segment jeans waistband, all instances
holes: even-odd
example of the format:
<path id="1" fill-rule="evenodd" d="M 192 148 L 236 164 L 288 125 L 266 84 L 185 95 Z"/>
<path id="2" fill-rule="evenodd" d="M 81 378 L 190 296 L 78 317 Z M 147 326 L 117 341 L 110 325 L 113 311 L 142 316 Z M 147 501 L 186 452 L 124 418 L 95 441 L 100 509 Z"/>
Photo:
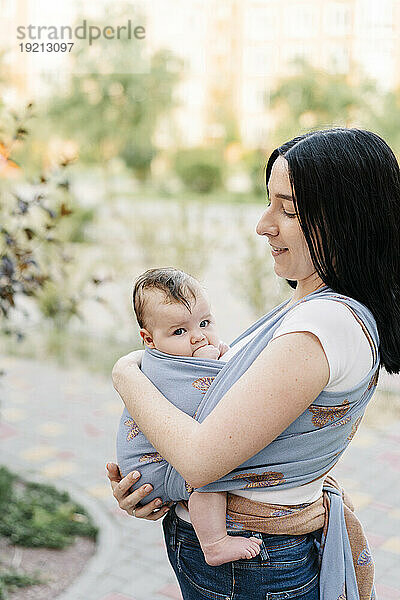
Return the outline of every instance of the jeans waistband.
<path id="1" fill-rule="evenodd" d="M 247 537 L 253 536 L 262 540 L 262 544 L 260 548 L 260 557 L 264 560 L 268 560 L 269 556 L 268 552 L 287 547 L 292 547 L 306 540 L 308 536 L 314 534 L 300 535 L 276 535 L 244 530 L 234 530 L 229 532 L 230 535 L 241 535 Z M 170 547 L 175 550 L 178 539 L 186 539 L 193 542 L 198 542 L 198 540 L 193 526 L 176 515 L 174 506 L 170 510 L 164 518 L 164 527 L 168 528 Z"/>

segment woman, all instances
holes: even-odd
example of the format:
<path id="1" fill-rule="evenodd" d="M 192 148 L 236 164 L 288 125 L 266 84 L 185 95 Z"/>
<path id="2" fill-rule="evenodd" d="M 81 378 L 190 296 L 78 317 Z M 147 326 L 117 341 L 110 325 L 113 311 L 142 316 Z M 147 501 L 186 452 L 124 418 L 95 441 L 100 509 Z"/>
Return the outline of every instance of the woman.
<path id="1" fill-rule="evenodd" d="M 334 129 L 314 132 L 292 139 L 273 152 L 267 164 L 266 175 L 269 203 L 257 226 L 257 233 L 266 237 L 274 257 L 276 274 L 287 279 L 294 290 L 292 299 L 279 308 L 284 314 L 264 347 L 201 423 L 173 407 L 139 371 L 140 353 L 133 353 L 119 360 L 113 370 L 114 384 L 139 427 L 157 450 L 193 488 L 201 488 L 219 480 L 259 453 L 273 447 L 280 440 L 289 452 L 296 424 L 311 416 L 316 452 L 323 456 L 326 432 L 343 430 L 348 426 L 346 413 L 352 390 L 366 387 L 360 397 L 369 400 L 381 365 L 390 373 L 400 372 L 400 233 L 399 229 L 400 175 L 396 159 L 384 141 L 374 133 L 353 129 Z M 341 595 L 322 586 L 318 591 L 317 540 L 321 541 L 321 522 L 315 532 L 299 535 L 262 533 L 263 551 L 258 557 L 210 568 L 204 561 L 184 507 L 178 504 L 163 522 L 169 557 L 178 579 L 185 599 L 204 598 L 298 598 L 303 600 L 359 597 L 347 578 Z M 283 486 L 280 481 L 264 483 L 262 491 L 231 491 L 230 497 L 251 507 L 260 507 L 260 514 L 271 505 L 282 505 L 289 513 L 322 504 L 323 478 L 344 449 L 345 445 L 329 457 L 329 469 L 312 470 L 296 484 L 296 476 Z M 116 498 L 121 508 L 138 517 L 155 520 L 167 513 L 167 506 L 156 512 L 156 501 L 135 509 L 148 492 L 145 485 L 129 495 L 129 486 L 138 478 L 131 474 L 121 480 L 116 465 L 109 465 L 109 475 Z M 253 333 L 234 345 L 231 352 L 239 351 L 243 363 L 252 348 L 251 335 L 257 334 L 257 327 L 252 327 Z M 313 401 L 327 397 L 341 399 L 335 406 L 320 406 Z M 337 565 L 330 564 L 327 548 L 324 571 L 340 569 Z M 363 549 L 361 565 L 371 564 L 368 548 Z M 300 469 L 305 461 L 303 453 L 296 453 Z M 239 534 L 253 535 L 257 529 L 249 528 Z M 355 423 L 346 439 L 350 441 L 356 429 Z M 374 597 L 371 585 L 367 597 Z"/>

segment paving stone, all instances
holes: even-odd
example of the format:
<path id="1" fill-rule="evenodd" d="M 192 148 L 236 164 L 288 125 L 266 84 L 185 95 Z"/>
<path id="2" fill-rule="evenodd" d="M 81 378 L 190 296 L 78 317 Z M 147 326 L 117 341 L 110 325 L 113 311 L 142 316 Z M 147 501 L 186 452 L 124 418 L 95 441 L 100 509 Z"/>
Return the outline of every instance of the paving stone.
<path id="1" fill-rule="evenodd" d="M 2 462 L 31 480 L 48 481 L 60 489 L 66 489 L 75 500 L 86 506 L 100 528 L 98 551 L 79 578 L 56 600 L 181 600 L 175 577 L 168 561 L 163 540 L 161 524 L 132 518 L 118 508 L 108 485 L 105 467 L 106 462 L 115 460 L 115 437 L 123 405 L 108 379 L 81 371 L 69 371 L 33 361 L 6 357 L 0 361 L 7 373 L 2 380 L 1 410 L 10 419 L 0 421 L 0 439 Z M 383 432 L 369 429 L 363 425 L 335 468 L 334 474 L 353 498 L 357 512 L 366 532 L 376 564 L 377 597 L 381 600 L 398 600 L 400 596 L 399 548 L 400 494 L 400 422 L 394 422 Z M 385 378 L 384 385 L 392 385 L 400 392 L 400 377 Z M 81 390 L 90 390 L 84 396 Z"/>
<path id="2" fill-rule="evenodd" d="M 135 600 L 132 596 L 128 596 L 125 594 L 115 593 L 111 593 L 101 597 L 101 600 Z"/>
<path id="3" fill-rule="evenodd" d="M 179 588 L 177 584 L 169 584 L 158 590 L 159 594 L 168 598 L 172 598 L 174 600 L 182 600 L 182 595 Z"/>
<path id="4" fill-rule="evenodd" d="M 382 549 L 392 553 L 394 553 L 398 555 L 400 554 L 400 537 L 396 536 L 392 536 L 392 537 L 387 538 L 381 547 Z"/>
<path id="5" fill-rule="evenodd" d="M 377 583 L 376 586 L 376 591 L 377 597 L 381 600 L 398 600 L 399 598 L 399 587 L 395 588 L 391 586 L 389 586 L 383 583 Z"/>
<path id="6" fill-rule="evenodd" d="M 136 597 L 139 600 L 145 600 L 152 597 L 158 590 L 165 586 L 165 578 L 159 575 L 155 569 L 150 564 L 147 569 L 136 570 L 136 573 L 131 576 L 128 582 L 124 583 L 124 592 Z"/>

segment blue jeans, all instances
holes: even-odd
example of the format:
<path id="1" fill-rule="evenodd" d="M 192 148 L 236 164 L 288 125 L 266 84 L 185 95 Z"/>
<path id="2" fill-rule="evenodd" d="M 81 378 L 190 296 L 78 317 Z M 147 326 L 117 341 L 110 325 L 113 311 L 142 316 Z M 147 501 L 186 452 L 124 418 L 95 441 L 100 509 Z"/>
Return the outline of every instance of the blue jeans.
<path id="1" fill-rule="evenodd" d="M 210 566 L 206 563 L 194 529 L 190 524 L 177 517 L 173 506 L 163 520 L 163 528 L 169 560 L 178 580 L 184 600 L 319 600 L 318 540 L 320 532 L 306 535 L 291 536 L 287 535 L 270 535 L 247 531 L 229 531 L 229 535 L 256 536 L 263 540 L 260 553 L 256 558 L 240 560 L 218 566 Z"/>

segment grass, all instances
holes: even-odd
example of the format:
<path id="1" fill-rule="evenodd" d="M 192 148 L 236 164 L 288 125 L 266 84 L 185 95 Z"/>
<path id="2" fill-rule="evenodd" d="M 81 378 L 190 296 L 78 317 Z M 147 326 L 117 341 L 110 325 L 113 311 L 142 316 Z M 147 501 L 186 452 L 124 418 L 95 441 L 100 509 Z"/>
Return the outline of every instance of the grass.
<path id="1" fill-rule="evenodd" d="M 0 567 L 0 600 L 5 600 L 9 597 L 9 593 L 16 591 L 16 589 L 40 584 L 44 582 L 37 574 L 31 574 L 19 573 L 12 569 L 5 569 Z"/>
<path id="2" fill-rule="evenodd" d="M 52 486 L 25 481 L 17 475 L 11 472 L 5 466 L 0 466 L 0 536 L 7 538 L 11 544 L 29 547 L 41 547 L 62 549 L 74 542 L 76 536 L 85 536 L 96 540 L 98 529 L 95 525 L 85 509 L 80 505 L 72 501 L 68 493 L 59 491 Z M 7 598 L 8 593 L 19 587 L 24 587 L 42 583 L 40 577 L 36 574 L 19 573 L 14 570 L 0 567 L 0 600 Z"/>
<path id="3" fill-rule="evenodd" d="M 110 377 L 112 368 L 118 358 L 134 350 L 142 347 L 138 339 L 124 343 L 111 336 L 99 338 L 95 338 L 84 333 L 42 328 L 39 336 L 36 331 L 31 331 L 22 341 L 18 341 L 14 338 L 6 337 L 2 339 L 3 347 L 1 352 L 5 355 L 26 358 L 55 363 L 64 368 L 81 368 Z"/>
<path id="4" fill-rule="evenodd" d="M 232 204 L 236 205 L 253 204 L 261 204 L 265 203 L 265 195 L 252 192 L 246 193 L 231 192 L 224 189 L 217 190 L 209 194 L 197 194 L 194 192 L 185 190 L 174 193 L 167 193 L 153 188 L 144 188 L 139 191 L 131 192 L 127 191 L 122 194 L 124 198 L 134 201 L 142 202 L 146 200 L 154 200 L 159 201 L 161 200 L 166 202 L 171 201 L 175 202 L 182 201 L 189 203 L 214 204 Z"/>
<path id="5" fill-rule="evenodd" d="M 84 508 L 71 500 L 67 492 L 62 492 L 49 485 L 27 482 L 17 475 L 13 474 L 6 467 L 0 466 L 0 535 L 9 538 L 11 544 L 31 547 L 64 548 L 73 543 L 75 536 L 85 536 L 95 539 L 99 531 Z"/>

